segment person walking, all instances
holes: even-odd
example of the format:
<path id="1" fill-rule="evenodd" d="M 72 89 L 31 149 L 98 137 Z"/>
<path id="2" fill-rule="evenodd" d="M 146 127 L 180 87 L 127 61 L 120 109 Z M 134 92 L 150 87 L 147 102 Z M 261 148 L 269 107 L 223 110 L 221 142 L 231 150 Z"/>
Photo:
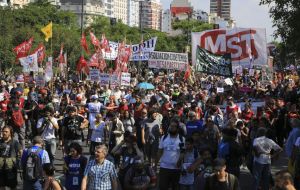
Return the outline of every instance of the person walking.
<path id="1" fill-rule="evenodd" d="M 106 159 L 107 153 L 108 155 L 108 150 L 106 146 L 104 145 L 100 145 L 95 147 L 95 159 L 90 160 L 85 170 L 83 179 L 82 181 L 81 190 L 117 190 L 118 186 L 117 173 L 114 164 Z"/>
<path id="2" fill-rule="evenodd" d="M 34 189 L 35 190 L 42 190 L 43 188 L 42 189 L 41 179 L 43 175 L 43 165 L 47 163 L 50 163 L 50 159 L 47 151 L 43 149 L 44 143 L 44 142 L 41 136 L 37 136 L 33 138 L 33 145 L 29 148 L 24 150 L 21 159 L 21 163 L 23 170 L 23 189 L 26 190 Z"/>

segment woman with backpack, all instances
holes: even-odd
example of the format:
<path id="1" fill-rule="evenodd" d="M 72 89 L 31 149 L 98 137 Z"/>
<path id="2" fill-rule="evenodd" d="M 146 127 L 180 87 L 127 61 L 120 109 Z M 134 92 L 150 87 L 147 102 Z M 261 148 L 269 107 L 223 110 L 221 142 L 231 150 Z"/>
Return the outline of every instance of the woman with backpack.
<path id="1" fill-rule="evenodd" d="M 44 181 L 43 190 L 63 190 L 59 182 L 60 181 L 57 181 L 54 177 L 55 169 L 53 165 L 49 163 L 45 164 L 43 166 L 44 177 Z"/>
<path id="2" fill-rule="evenodd" d="M 65 186 L 67 190 L 80 190 L 81 188 L 81 184 L 83 176 L 84 170 L 87 164 L 87 159 L 86 157 L 82 155 L 82 147 L 77 143 L 75 142 L 70 144 L 68 152 L 70 154 L 64 157 L 64 162 Z"/>

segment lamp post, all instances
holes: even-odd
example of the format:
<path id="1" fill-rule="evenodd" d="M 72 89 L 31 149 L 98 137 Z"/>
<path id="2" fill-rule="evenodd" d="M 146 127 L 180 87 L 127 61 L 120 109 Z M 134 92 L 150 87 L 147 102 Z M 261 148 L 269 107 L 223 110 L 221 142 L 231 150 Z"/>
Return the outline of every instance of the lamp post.
<path id="1" fill-rule="evenodd" d="M 137 72 L 138 70 L 138 75 L 140 74 L 142 62 L 142 53 L 141 48 L 143 41 L 143 35 L 142 31 L 143 33 L 142 18 L 142 14 L 143 4 L 144 0 L 140 0 L 138 1 L 139 3 L 139 27 L 141 36 L 141 40 L 140 44 L 141 42 L 139 49 L 140 53 L 139 54 L 139 58 L 138 67 Z"/>
<path id="2" fill-rule="evenodd" d="M 81 36 L 83 33 L 83 24 L 84 10 L 84 0 L 81 0 Z"/>

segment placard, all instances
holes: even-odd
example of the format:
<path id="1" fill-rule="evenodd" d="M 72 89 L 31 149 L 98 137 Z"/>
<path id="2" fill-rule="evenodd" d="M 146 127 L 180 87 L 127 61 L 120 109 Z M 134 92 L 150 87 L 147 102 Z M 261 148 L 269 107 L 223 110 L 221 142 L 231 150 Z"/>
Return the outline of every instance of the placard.
<path id="1" fill-rule="evenodd" d="M 149 68 L 163 69 L 174 70 L 184 71 L 187 69 L 188 59 L 188 54 L 186 53 L 181 53 L 163 52 L 159 52 L 153 51 L 155 52 L 151 52 L 149 56 L 148 65 Z"/>
<path id="2" fill-rule="evenodd" d="M 109 85 L 110 79 L 110 75 L 106 73 L 101 73 L 99 74 L 100 78 L 100 84 L 103 85 Z"/>
<path id="3" fill-rule="evenodd" d="M 90 80 L 95 82 L 99 82 L 100 80 L 100 74 L 99 76 L 100 72 L 98 69 L 91 69 L 90 67 L 89 77 L 90 75 Z"/>
<path id="4" fill-rule="evenodd" d="M 124 86 L 130 86 L 131 74 L 129 73 L 125 73 L 123 72 L 121 76 L 121 85 Z"/>

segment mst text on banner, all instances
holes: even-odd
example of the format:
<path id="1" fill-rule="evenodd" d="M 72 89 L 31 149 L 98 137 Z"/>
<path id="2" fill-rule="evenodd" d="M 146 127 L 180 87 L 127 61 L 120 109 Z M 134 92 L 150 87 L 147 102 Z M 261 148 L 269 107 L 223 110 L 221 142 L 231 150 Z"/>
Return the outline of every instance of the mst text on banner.
<path id="1" fill-rule="evenodd" d="M 201 49 L 198 45 L 196 57 L 195 71 L 197 72 L 201 72 L 213 75 L 216 75 L 228 77 L 232 77 L 232 71 L 231 54 L 227 53 L 222 56 L 215 55 L 202 48 Z"/>
<path id="2" fill-rule="evenodd" d="M 209 51 L 214 54 L 223 55 L 227 53 L 231 53 L 232 65 L 239 65 L 243 67 L 250 67 L 253 65 L 266 65 L 267 63 L 266 33 L 265 29 L 253 28 L 236 28 L 232 29 L 225 29 L 209 30 L 197 33 L 192 33 L 192 60 L 195 65 L 196 60 L 197 45 Z"/>
<path id="3" fill-rule="evenodd" d="M 162 52 L 158 52 L 154 51 L 149 54 L 148 67 L 151 68 L 162 69 L 166 69 L 175 70 L 184 71 L 187 69 L 188 59 L 188 54 L 186 53 L 182 53 Z"/>

